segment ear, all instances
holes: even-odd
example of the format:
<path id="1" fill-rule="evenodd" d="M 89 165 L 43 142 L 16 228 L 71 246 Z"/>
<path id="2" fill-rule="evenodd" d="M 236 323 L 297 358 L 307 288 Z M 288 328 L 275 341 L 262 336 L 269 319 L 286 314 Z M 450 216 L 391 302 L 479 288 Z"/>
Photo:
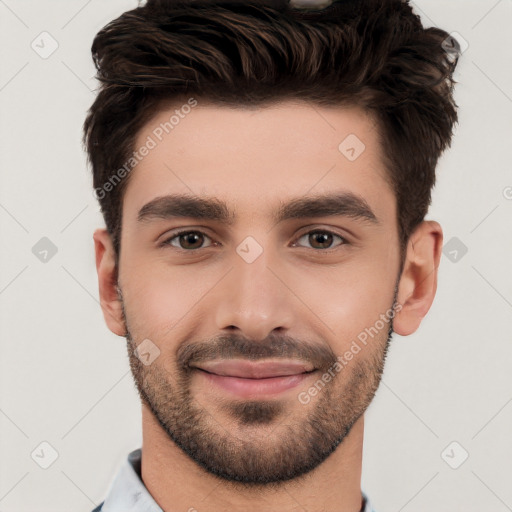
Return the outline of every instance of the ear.
<path id="1" fill-rule="evenodd" d="M 416 331 L 432 304 L 437 288 L 437 276 L 442 250 L 443 234 L 441 226 L 436 221 L 423 221 L 415 230 L 410 237 L 407 247 L 403 271 L 399 283 L 397 301 L 401 306 L 393 321 L 393 330 L 398 334 L 404 336 L 409 335 Z"/>
<path id="2" fill-rule="evenodd" d="M 95 245 L 96 265 L 98 277 L 100 303 L 107 326 L 114 334 L 121 336 L 126 336 L 126 327 L 124 323 L 121 302 L 117 289 L 118 280 L 117 269 L 115 262 L 115 254 L 110 235 L 106 229 L 97 229 L 94 233 L 93 237 Z"/>

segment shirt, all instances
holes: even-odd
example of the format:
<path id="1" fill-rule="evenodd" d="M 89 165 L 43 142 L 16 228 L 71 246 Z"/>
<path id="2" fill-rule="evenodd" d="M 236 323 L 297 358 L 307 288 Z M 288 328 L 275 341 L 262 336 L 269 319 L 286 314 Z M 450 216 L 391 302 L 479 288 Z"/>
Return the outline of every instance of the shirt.
<path id="1" fill-rule="evenodd" d="M 117 474 L 108 491 L 106 499 L 91 512 L 164 512 L 154 500 L 145 486 L 141 478 L 141 461 L 142 449 L 138 448 L 130 453 Z M 365 502 L 363 512 L 375 512 L 366 494 L 362 491 L 362 495 Z"/>

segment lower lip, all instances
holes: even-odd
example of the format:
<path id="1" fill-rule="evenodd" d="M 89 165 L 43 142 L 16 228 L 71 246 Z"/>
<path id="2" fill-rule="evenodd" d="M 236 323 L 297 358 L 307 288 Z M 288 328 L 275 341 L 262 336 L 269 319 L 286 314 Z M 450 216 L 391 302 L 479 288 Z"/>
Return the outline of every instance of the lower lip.
<path id="1" fill-rule="evenodd" d="M 242 398 L 246 398 L 266 396 L 273 396 L 293 388 L 304 382 L 304 380 L 310 377 L 314 372 L 284 376 L 256 379 L 215 375 L 199 369 L 198 368 L 197 372 L 206 378 L 208 382 Z"/>

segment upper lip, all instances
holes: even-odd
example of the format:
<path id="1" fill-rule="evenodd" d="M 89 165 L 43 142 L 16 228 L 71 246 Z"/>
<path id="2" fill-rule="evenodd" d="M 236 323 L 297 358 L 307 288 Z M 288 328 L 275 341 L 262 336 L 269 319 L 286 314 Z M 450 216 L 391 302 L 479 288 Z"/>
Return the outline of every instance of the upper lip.
<path id="1" fill-rule="evenodd" d="M 293 360 L 279 361 L 259 361 L 259 362 L 235 359 L 229 360 L 220 360 L 203 362 L 193 366 L 200 369 L 217 375 L 224 376 L 259 379 L 265 378 L 294 375 L 313 371 L 314 369 L 311 365 L 302 361 Z"/>

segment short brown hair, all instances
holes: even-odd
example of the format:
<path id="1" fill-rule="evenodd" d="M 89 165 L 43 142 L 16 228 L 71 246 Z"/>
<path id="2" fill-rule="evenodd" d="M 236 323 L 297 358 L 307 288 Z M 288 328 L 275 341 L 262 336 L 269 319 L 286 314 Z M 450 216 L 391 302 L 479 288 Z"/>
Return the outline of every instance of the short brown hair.
<path id="1" fill-rule="evenodd" d="M 459 57 L 458 44 L 447 32 L 435 27 L 425 29 L 407 0 L 340 0 L 323 9 L 303 9 L 291 7 L 287 0 L 148 0 L 147 4 L 126 12 L 103 28 L 94 39 L 92 53 L 100 85 L 99 92 L 85 119 L 83 140 L 93 172 L 93 187 L 103 193 L 98 197 L 107 228 L 112 237 L 117 261 L 119 256 L 123 193 L 130 176 L 128 172 L 118 185 L 112 181 L 115 174 L 130 159 L 138 131 L 169 101 L 188 96 L 201 97 L 225 106 L 251 105 L 256 106 L 287 99 L 301 99 L 320 105 L 351 105 L 361 107 L 377 120 L 387 176 L 396 196 L 398 231 L 402 256 L 411 232 L 424 219 L 431 201 L 431 190 L 435 183 L 435 170 L 439 156 L 451 143 L 453 125 L 457 122 L 457 106 L 453 98 L 453 73 Z"/>

